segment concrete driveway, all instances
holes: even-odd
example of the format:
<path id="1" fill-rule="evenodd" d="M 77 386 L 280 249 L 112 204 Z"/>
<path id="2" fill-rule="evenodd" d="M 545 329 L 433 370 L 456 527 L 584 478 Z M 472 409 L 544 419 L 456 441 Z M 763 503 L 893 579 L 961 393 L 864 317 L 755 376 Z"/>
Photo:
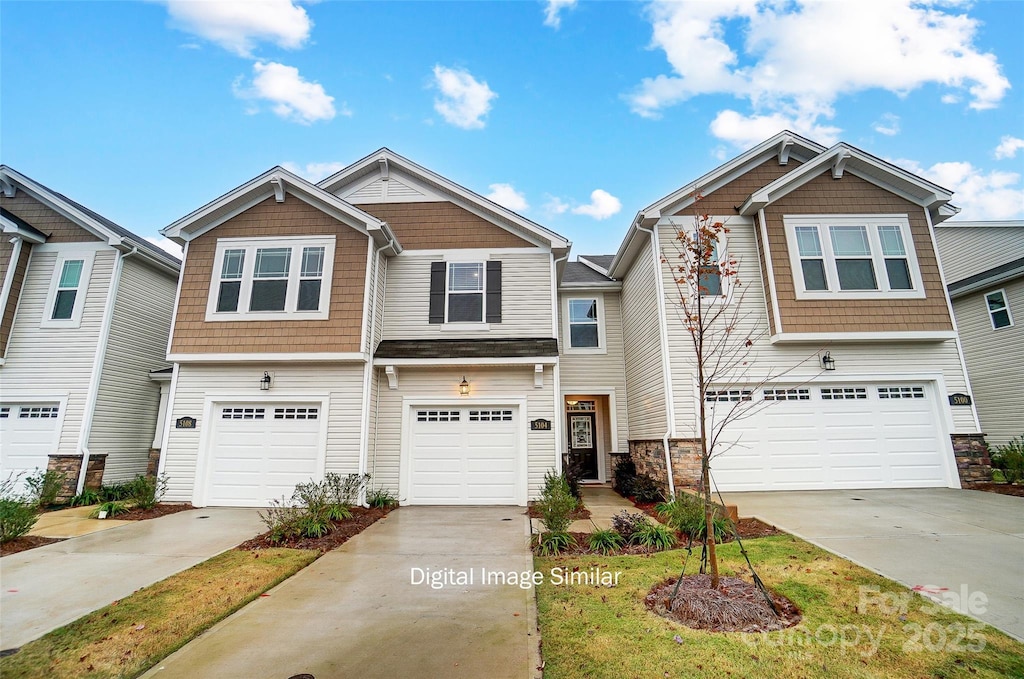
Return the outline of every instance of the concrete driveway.
<path id="1" fill-rule="evenodd" d="M 528 547 L 528 523 L 521 507 L 411 507 L 400 509 L 313 564 L 219 624 L 142 676 L 162 679 L 208 677 L 282 678 L 302 674 L 326 677 L 407 677 L 526 678 L 536 676 L 539 663 L 533 592 L 516 586 L 480 583 L 480 570 L 521 572 L 533 570 Z M 474 571 L 474 584 L 413 584 L 419 573 L 416 568 L 451 576 L 449 571 Z"/>
<path id="2" fill-rule="evenodd" d="M 206 508 L 186 511 L 150 520 L 135 522 L 4 557 L 0 561 L 0 649 L 16 648 L 101 607 L 231 548 L 263 531 L 264 527 L 255 509 Z"/>
<path id="3" fill-rule="evenodd" d="M 943 489 L 724 493 L 725 502 L 738 504 L 740 516 L 754 516 L 910 587 L 946 588 L 952 593 L 984 593 L 988 600 L 984 612 L 963 610 L 1020 640 L 1024 640 L 1024 498 L 967 490 Z"/>

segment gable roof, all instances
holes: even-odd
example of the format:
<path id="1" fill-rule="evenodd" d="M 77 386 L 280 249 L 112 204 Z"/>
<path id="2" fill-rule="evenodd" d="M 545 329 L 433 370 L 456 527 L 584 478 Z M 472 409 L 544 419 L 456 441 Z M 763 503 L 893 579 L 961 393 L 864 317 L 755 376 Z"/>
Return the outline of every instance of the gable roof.
<path id="1" fill-rule="evenodd" d="M 560 285 L 566 287 L 578 286 L 591 287 L 598 286 L 619 288 L 619 282 L 601 273 L 592 267 L 580 262 L 566 262 L 562 274 L 560 281 Z"/>
<path id="2" fill-rule="evenodd" d="M 64 195 L 20 173 L 6 165 L 0 165 L 0 183 L 3 187 L 4 192 L 13 195 L 16 190 L 22 190 L 51 209 L 115 247 L 129 246 L 136 249 L 151 261 L 166 269 L 176 272 L 180 269 L 180 260 L 136 234 Z"/>
<path id="3" fill-rule="evenodd" d="M 1017 278 L 1024 276 L 1024 258 L 1020 258 L 992 268 L 961 280 L 948 284 L 948 290 L 951 298 L 955 298 Z"/>
<path id="4" fill-rule="evenodd" d="M 396 170 L 423 184 L 452 202 L 532 242 L 545 245 L 560 254 L 567 253 L 572 244 L 554 232 L 384 147 L 359 160 L 320 182 L 318 186 L 327 191 L 336 194 L 359 181 L 371 176 L 389 177 L 392 170 Z"/>
<path id="5" fill-rule="evenodd" d="M 615 255 L 578 255 L 577 260 L 582 263 L 593 268 L 603 274 L 607 274 L 609 268 L 614 259 Z"/>
<path id="6" fill-rule="evenodd" d="M 384 222 L 280 166 L 276 166 L 262 174 L 226 193 L 162 229 L 160 233 L 180 244 L 197 237 L 272 196 L 278 202 L 283 202 L 286 192 L 307 202 L 349 226 L 372 237 L 379 248 L 389 247 L 395 255 L 402 249 L 388 225 Z"/>

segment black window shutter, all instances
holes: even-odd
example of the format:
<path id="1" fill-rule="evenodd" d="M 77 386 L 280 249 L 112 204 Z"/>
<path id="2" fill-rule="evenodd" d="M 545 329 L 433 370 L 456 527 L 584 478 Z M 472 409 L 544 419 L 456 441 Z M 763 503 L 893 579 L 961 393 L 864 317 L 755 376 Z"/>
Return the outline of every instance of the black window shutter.
<path id="1" fill-rule="evenodd" d="M 430 290 L 429 305 L 429 324 L 440 324 L 444 323 L 444 318 L 446 262 L 442 261 L 431 262 Z"/>
<path id="2" fill-rule="evenodd" d="M 502 265 L 501 261 L 488 261 L 486 265 L 486 323 L 501 323 L 502 319 L 501 301 L 502 269 Z"/>

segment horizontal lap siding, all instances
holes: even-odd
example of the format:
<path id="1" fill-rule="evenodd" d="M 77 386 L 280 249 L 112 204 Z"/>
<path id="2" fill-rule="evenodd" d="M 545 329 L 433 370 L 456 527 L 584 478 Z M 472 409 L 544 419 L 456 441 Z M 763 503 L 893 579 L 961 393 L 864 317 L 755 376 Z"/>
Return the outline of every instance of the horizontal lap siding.
<path id="1" fill-rule="evenodd" d="M 615 389 L 616 420 L 618 440 L 612 443 L 611 451 L 628 451 L 628 426 L 623 335 L 620 296 L 618 292 L 603 292 L 603 299 L 605 335 L 607 354 L 580 354 L 564 353 L 564 348 L 568 346 L 568 340 L 565 336 L 564 319 L 560 318 L 559 327 L 561 335 L 559 341 L 563 351 L 559 359 L 561 392 L 583 395 L 592 393 L 589 389 L 593 387 L 609 387 Z M 559 314 L 565 313 L 565 297 L 587 296 L 585 292 L 567 292 L 560 295 Z"/>
<path id="2" fill-rule="evenodd" d="M 935 227 L 935 235 L 947 283 L 953 283 L 1017 259 L 1024 258 L 1024 227 L 988 227 L 968 226 L 958 227 L 955 221 L 951 221 Z"/>
<path id="3" fill-rule="evenodd" d="M 452 203 L 446 202 L 417 202 L 413 203 L 368 203 L 358 204 L 359 208 L 388 223 L 404 250 L 431 249 L 489 248 L 514 248 L 531 247 L 530 243 L 504 229 Z"/>
<path id="4" fill-rule="evenodd" d="M 165 455 L 165 472 L 169 478 L 167 501 L 191 502 L 202 431 L 211 425 L 204 420 L 204 400 L 207 394 L 231 394 L 229 400 L 243 401 L 277 393 L 289 397 L 310 394 L 329 393 L 330 399 L 326 463 L 326 471 L 346 474 L 358 472 L 360 431 L 363 387 L 363 363 L 302 365 L 261 363 L 235 366 L 208 366 L 185 364 L 179 366 L 174 404 L 170 416 L 170 434 Z M 196 430 L 176 429 L 173 421 L 185 416 L 194 417 L 198 420 Z M 259 380 L 264 370 L 273 374 L 273 387 L 269 393 L 260 391 Z"/>
<path id="5" fill-rule="evenodd" d="M 14 326 L 10 338 L 5 365 L 0 369 L 1 395 L 4 401 L 16 400 L 22 394 L 68 394 L 69 401 L 65 411 L 58 454 L 75 454 L 89 386 L 93 371 L 96 348 L 103 317 L 115 255 L 113 250 L 96 251 L 88 284 L 80 328 L 40 328 L 40 323 L 47 311 L 46 302 L 58 255 L 55 251 L 44 252 L 34 248 L 30 259 Z"/>
<path id="6" fill-rule="evenodd" d="M 443 258 L 419 255 L 409 251 L 388 261 L 386 300 L 384 318 L 383 339 L 525 338 L 550 337 L 552 324 L 550 254 L 537 250 L 525 250 L 520 252 L 492 256 L 492 260 L 502 260 L 502 323 L 490 323 L 490 330 L 452 332 L 442 330 L 442 324 L 429 324 L 430 262 Z"/>
<path id="7" fill-rule="evenodd" d="M 448 401 L 458 397 L 458 384 L 464 375 L 471 385 L 473 397 L 494 397 L 527 398 L 527 419 L 552 419 L 555 415 L 552 367 L 545 367 L 543 389 L 534 388 L 534 365 L 507 368 L 461 367 L 421 369 L 404 367 L 398 367 L 398 390 L 390 390 L 384 369 L 375 369 L 378 385 L 378 400 L 376 434 L 370 441 L 369 460 L 373 487 L 387 487 L 396 493 L 399 489 L 399 470 L 402 442 L 403 397 L 434 397 Z M 555 443 L 553 431 L 527 431 L 528 495 L 533 500 L 542 488 L 545 473 L 555 467 Z"/>
<path id="8" fill-rule="evenodd" d="M 982 428 L 990 445 L 1002 445 L 1015 436 L 1024 435 L 1024 394 L 1019 373 L 1014 377 L 1011 367 L 1015 362 L 1019 365 L 1020 357 L 1024 355 L 1024 276 L 954 300 L 953 305 L 975 402 Z M 997 330 L 993 330 L 984 295 L 998 289 L 1004 289 L 1015 325 Z"/>
<path id="9" fill-rule="evenodd" d="M 104 474 L 104 483 L 112 483 L 127 480 L 146 471 L 149 449 L 153 440 L 159 401 L 160 385 L 149 378 L 149 372 L 167 367 L 165 356 L 176 285 L 176 278 L 139 263 L 137 259 L 130 257 L 124 260 L 99 388 L 89 447 L 92 454 L 103 453 L 108 454 Z"/>
<path id="10" fill-rule="evenodd" d="M 665 391 L 661 347 L 661 333 L 659 324 L 655 267 L 649 244 L 645 243 L 624 279 L 621 295 L 628 421 L 630 439 L 662 438 L 669 427 L 665 405 Z"/>

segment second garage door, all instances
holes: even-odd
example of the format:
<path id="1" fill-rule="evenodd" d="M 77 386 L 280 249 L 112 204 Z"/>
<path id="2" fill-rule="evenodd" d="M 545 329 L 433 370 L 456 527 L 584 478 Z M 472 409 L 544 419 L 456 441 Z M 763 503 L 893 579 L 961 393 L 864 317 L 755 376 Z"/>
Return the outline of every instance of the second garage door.
<path id="1" fill-rule="evenodd" d="M 716 485 L 723 491 L 938 487 L 948 486 L 949 439 L 941 434 L 932 386 L 924 383 L 884 384 L 852 384 L 723 391 L 708 394 L 709 407 L 724 409 L 741 400 L 752 405 L 754 414 L 727 426 L 722 437 L 736 443 L 713 459 L 711 464 Z"/>
<path id="2" fill-rule="evenodd" d="M 519 477 L 526 453 L 520 455 L 517 407 L 457 408 L 432 408 L 414 407 L 409 414 L 411 419 L 407 503 L 442 505 L 512 505 L 525 503 L 525 489 Z"/>
<path id="3" fill-rule="evenodd" d="M 270 499 L 291 496 L 296 484 L 322 477 L 321 435 L 322 413 L 319 404 L 311 403 L 252 404 L 251 403 L 215 404 L 212 440 L 209 455 L 205 502 L 208 506 L 268 506 Z"/>

